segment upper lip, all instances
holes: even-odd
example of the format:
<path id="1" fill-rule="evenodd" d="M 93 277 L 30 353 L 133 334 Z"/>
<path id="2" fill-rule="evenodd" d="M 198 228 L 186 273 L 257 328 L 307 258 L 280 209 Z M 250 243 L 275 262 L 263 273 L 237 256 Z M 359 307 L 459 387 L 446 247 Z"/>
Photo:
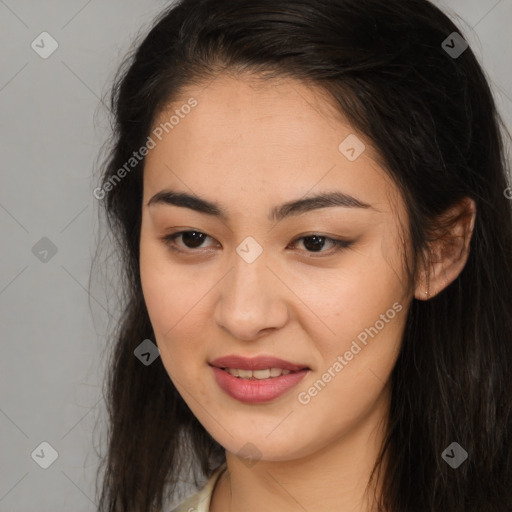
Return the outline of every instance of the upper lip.
<path id="1" fill-rule="evenodd" d="M 260 370 L 272 368 L 278 368 L 293 371 L 298 371 L 304 369 L 310 369 L 305 365 L 295 364 L 285 360 L 271 356 L 265 355 L 250 358 L 236 355 L 229 355 L 215 359 L 208 364 L 220 368 L 228 368 L 250 370 Z"/>

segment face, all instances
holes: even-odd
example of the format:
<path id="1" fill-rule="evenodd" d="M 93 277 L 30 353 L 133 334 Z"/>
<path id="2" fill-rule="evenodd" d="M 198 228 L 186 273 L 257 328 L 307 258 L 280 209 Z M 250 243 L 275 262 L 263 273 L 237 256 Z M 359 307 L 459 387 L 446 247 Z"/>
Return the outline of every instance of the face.
<path id="1" fill-rule="evenodd" d="M 386 409 L 389 392 L 388 381 L 398 354 L 410 297 L 404 265 L 403 230 L 408 228 L 405 207 L 397 188 L 376 161 L 377 155 L 363 135 L 357 134 L 319 91 L 289 79 L 263 84 L 247 78 L 221 76 L 204 89 L 190 87 L 156 120 L 144 171 L 140 264 L 144 297 L 166 371 L 190 409 L 210 434 L 230 452 L 282 462 L 313 454 L 349 434 Z M 217 367 L 251 368 L 251 361 L 215 360 L 233 355 L 257 360 L 259 371 L 236 377 Z M 271 377 L 263 368 L 285 368 L 285 363 L 264 358 L 275 357 L 297 366 L 286 375 Z M 324 194 L 337 194 L 338 201 L 303 201 Z M 194 201 L 178 194 L 194 195 Z"/>

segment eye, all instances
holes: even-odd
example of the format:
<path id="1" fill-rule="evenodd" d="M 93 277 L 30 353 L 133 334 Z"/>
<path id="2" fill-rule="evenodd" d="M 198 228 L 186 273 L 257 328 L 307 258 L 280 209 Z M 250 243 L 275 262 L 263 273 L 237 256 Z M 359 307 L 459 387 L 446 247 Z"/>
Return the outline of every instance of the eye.
<path id="1" fill-rule="evenodd" d="M 318 234 L 313 234 L 300 237 L 294 240 L 291 245 L 295 245 L 302 240 L 307 253 L 319 253 L 322 255 L 326 254 L 328 256 L 353 245 L 353 241 L 340 240 Z M 193 230 L 187 230 L 174 233 L 163 237 L 162 239 L 167 246 L 173 250 L 179 252 L 194 252 L 194 249 L 200 248 L 205 240 L 211 237 L 202 232 Z M 326 251 L 322 250 L 327 242 L 331 243 L 331 250 Z M 182 242 L 181 248 L 175 241 L 180 238 Z"/>
<path id="2" fill-rule="evenodd" d="M 173 234 L 167 235 L 162 238 L 163 240 L 171 249 L 182 252 L 186 252 L 176 246 L 176 239 L 181 237 L 186 249 L 195 249 L 201 246 L 205 239 L 210 237 L 204 233 L 194 230 L 190 230 L 186 231 L 177 232 Z"/>
<path id="3" fill-rule="evenodd" d="M 313 234 L 298 238 L 292 243 L 295 243 L 302 240 L 307 252 L 324 254 L 325 252 L 328 255 L 335 253 L 343 249 L 351 246 L 355 242 L 336 239 L 318 234 Z M 325 246 L 326 241 L 331 244 L 331 250 L 325 251 L 321 251 Z"/>

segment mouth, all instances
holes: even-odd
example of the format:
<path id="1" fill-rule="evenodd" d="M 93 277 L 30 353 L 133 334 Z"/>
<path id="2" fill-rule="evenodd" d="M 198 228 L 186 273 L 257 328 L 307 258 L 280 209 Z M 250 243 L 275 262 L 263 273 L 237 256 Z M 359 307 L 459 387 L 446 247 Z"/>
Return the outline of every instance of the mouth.
<path id="1" fill-rule="evenodd" d="M 306 365 L 287 361 L 283 359 L 268 355 L 262 355 L 254 357 L 248 357 L 236 355 L 229 355 L 215 359 L 207 364 L 229 372 L 232 376 L 243 378 L 254 378 L 258 379 L 273 378 L 290 373 L 311 369 Z"/>
<path id="2" fill-rule="evenodd" d="M 228 373 L 234 377 L 241 379 L 250 380 L 263 380 L 277 378 L 283 375 L 287 375 L 291 373 L 297 373 L 297 371 L 293 371 L 281 368 L 276 368 L 276 367 L 258 370 L 252 370 L 237 368 L 232 368 L 222 367 L 220 369 Z"/>
<path id="3" fill-rule="evenodd" d="M 208 363 L 220 388 L 230 396 L 239 401 L 247 403 L 260 403 L 267 402 L 279 397 L 299 383 L 311 370 L 308 366 L 287 361 L 271 356 L 260 356 L 252 358 L 248 358 L 241 356 L 232 355 L 216 359 Z"/>

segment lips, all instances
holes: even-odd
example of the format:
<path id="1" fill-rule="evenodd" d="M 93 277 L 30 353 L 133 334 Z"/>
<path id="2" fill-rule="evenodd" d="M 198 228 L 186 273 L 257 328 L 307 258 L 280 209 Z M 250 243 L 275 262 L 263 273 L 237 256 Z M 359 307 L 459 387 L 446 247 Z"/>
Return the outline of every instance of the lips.
<path id="1" fill-rule="evenodd" d="M 297 385 L 309 372 L 310 368 L 302 364 L 295 363 L 271 356 L 263 355 L 252 358 L 234 355 L 229 355 L 212 360 L 209 365 L 212 369 L 215 380 L 220 388 L 228 395 L 234 399 L 247 404 L 262 404 L 276 399 Z M 277 369 L 285 370 L 280 376 L 264 375 L 263 370 L 271 370 L 270 373 L 275 373 Z M 251 371 L 260 373 L 250 378 L 239 374 Z"/>
<path id="2" fill-rule="evenodd" d="M 227 368 L 247 370 L 262 370 L 274 368 L 278 368 L 288 370 L 291 372 L 295 372 L 309 368 L 307 365 L 297 364 L 278 358 L 271 356 L 259 356 L 251 358 L 235 355 L 230 355 L 215 359 L 209 363 L 212 366 L 223 369 Z"/>

